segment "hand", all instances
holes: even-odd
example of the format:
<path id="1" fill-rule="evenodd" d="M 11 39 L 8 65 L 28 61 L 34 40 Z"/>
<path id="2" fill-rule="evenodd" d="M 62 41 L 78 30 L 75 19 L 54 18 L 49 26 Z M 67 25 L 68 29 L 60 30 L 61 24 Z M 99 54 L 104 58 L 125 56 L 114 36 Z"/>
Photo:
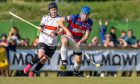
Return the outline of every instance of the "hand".
<path id="1" fill-rule="evenodd" d="M 123 39 L 121 38 L 118 39 L 119 41 L 123 41 Z"/>
<path id="2" fill-rule="evenodd" d="M 92 43 L 91 43 L 89 44 L 88 45 L 88 46 L 92 46 Z"/>
<path id="3" fill-rule="evenodd" d="M 43 28 L 39 27 L 38 26 L 38 30 L 41 32 L 43 32 Z"/>
<path id="4" fill-rule="evenodd" d="M 79 47 L 80 47 L 81 43 L 82 42 L 77 42 L 76 46 Z"/>
<path id="5" fill-rule="evenodd" d="M 9 35 L 12 35 L 14 33 L 11 31 L 10 30 Z"/>
<path id="6" fill-rule="evenodd" d="M 67 36 L 72 38 L 73 37 L 71 33 L 72 32 L 66 32 L 66 34 Z"/>
<path id="7" fill-rule="evenodd" d="M 50 34 L 51 37 L 53 37 L 57 36 L 57 33 L 52 31 Z"/>
<path id="8" fill-rule="evenodd" d="M 100 18 L 99 23 L 100 27 L 102 24 L 102 20 Z"/>
<path id="9" fill-rule="evenodd" d="M 108 24 L 108 20 L 106 18 L 105 23 L 106 27 Z"/>

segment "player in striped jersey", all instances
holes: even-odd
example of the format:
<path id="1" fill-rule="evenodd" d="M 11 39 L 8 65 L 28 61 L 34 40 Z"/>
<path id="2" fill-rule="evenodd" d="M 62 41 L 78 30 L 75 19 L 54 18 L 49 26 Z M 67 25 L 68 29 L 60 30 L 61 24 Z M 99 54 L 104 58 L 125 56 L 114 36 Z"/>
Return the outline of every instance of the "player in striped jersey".
<path id="1" fill-rule="evenodd" d="M 54 53 L 56 49 L 58 38 L 58 36 L 56 35 L 61 34 L 62 30 L 58 25 L 57 22 L 60 18 L 60 16 L 58 14 L 58 8 L 56 3 L 51 3 L 48 5 L 48 9 L 50 13 L 48 15 L 44 16 L 43 17 L 40 24 L 39 31 L 41 31 L 39 38 L 38 52 L 38 56 L 37 56 L 34 58 L 33 59 L 24 69 L 24 73 L 27 74 L 28 74 L 28 73 L 31 68 L 35 63 L 37 64 L 35 68 L 34 68 L 32 72 L 29 73 L 29 77 L 33 77 L 34 75 L 35 74 L 41 69 L 49 57 L 50 59 Z M 42 33 L 44 32 L 47 34 Z"/>
<path id="2" fill-rule="evenodd" d="M 59 20 L 58 21 L 59 26 L 64 30 L 66 35 L 70 37 L 74 37 L 72 38 L 77 42 L 77 46 L 79 46 L 83 43 L 85 43 L 88 38 L 91 31 L 92 26 L 93 22 L 92 21 L 89 17 L 90 13 L 90 8 L 88 6 L 85 6 L 81 9 L 81 13 L 80 14 L 72 15 L 64 17 L 63 17 Z M 68 48 L 67 48 L 69 43 L 68 40 L 68 38 L 64 37 L 63 36 L 61 41 L 62 43 L 61 51 L 62 65 L 60 67 L 61 70 L 65 70 L 67 69 L 66 64 L 67 66 L 67 60 L 65 59 L 67 59 L 66 55 L 67 57 Z M 82 59 L 81 61 L 81 58 L 82 52 L 80 51 L 74 51 L 75 59 L 74 67 L 74 71 L 75 75 L 78 75 Z M 68 27 L 67 27 L 63 24 L 66 22 L 68 23 Z"/>

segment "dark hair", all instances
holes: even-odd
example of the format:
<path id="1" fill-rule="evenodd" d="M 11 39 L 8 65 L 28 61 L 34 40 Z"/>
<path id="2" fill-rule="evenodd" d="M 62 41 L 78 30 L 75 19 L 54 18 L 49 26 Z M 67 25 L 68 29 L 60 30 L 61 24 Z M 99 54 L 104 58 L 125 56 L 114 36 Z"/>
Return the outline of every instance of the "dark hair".
<path id="1" fill-rule="evenodd" d="M 14 42 L 15 44 L 16 42 L 16 40 L 14 39 L 10 39 L 9 42 L 10 43 Z"/>
<path id="2" fill-rule="evenodd" d="M 137 41 L 137 44 L 140 40 L 139 38 Z"/>
<path id="3" fill-rule="evenodd" d="M 127 30 L 130 31 L 133 33 L 133 30 L 131 29 Z"/>
<path id="4" fill-rule="evenodd" d="M 126 33 L 126 31 L 124 30 L 122 30 L 121 33 Z"/>
<path id="5" fill-rule="evenodd" d="M 50 9 L 54 8 L 58 9 L 57 4 L 53 2 L 54 3 L 49 3 L 48 6 L 48 10 L 50 10 Z"/>
<path id="6" fill-rule="evenodd" d="M 110 28 L 115 30 L 116 28 L 113 26 Z"/>
<path id="7" fill-rule="evenodd" d="M 18 35 L 19 31 L 17 27 L 15 26 L 11 27 L 18 32 L 17 33 Z"/>
<path id="8" fill-rule="evenodd" d="M 1 39 L 3 36 L 7 38 L 7 37 L 6 33 L 2 33 L 1 35 Z"/>
<path id="9" fill-rule="evenodd" d="M 15 30 L 16 30 L 16 35 L 18 38 L 19 40 L 20 38 L 20 36 L 18 28 L 15 26 L 11 27 Z"/>

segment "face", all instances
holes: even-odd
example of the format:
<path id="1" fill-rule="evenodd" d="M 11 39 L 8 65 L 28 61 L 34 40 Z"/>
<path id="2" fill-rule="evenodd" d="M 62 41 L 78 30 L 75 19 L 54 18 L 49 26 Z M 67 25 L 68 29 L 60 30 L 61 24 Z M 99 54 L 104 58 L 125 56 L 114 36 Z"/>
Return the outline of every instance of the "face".
<path id="1" fill-rule="evenodd" d="M 96 36 L 95 41 L 96 42 L 100 41 L 99 40 Z"/>
<path id="2" fill-rule="evenodd" d="M 111 32 L 114 33 L 115 33 L 115 29 L 111 29 Z"/>
<path id="3" fill-rule="evenodd" d="M 140 39 L 138 42 L 138 46 L 140 46 Z"/>
<path id="4" fill-rule="evenodd" d="M 133 32 L 132 31 L 128 31 L 128 35 L 130 38 L 133 34 Z"/>
<path id="5" fill-rule="evenodd" d="M 14 33 L 15 31 L 15 29 L 13 28 L 11 28 L 11 32 Z"/>
<path id="6" fill-rule="evenodd" d="M 119 41 L 119 44 L 122 45 L 123 45 L 123 43 L 120 39 Z"/>
<path id="7" fill-rule="evenodd" d="M 123 32 L 122 34 L 121 32 L 121 36 L 125 36 L 127 34 Z"/>
<path id="8" fill-rule="evenodd" d="M 89 18 L 89 14 L 85 14 L 81 13 L 80 16 L 81 14 L 81 21 L 83 21 L 83 22 L 87 20 Z"/>
<path id="9" fill-rule="evenodd" d="M 11 33 L 16 34 L 17 32 L 17 30 L 13 28 L 11 28 Z"/>
<path id="10" fill-rule="evenodd" d="M 20 44 L 24 44 L 25 42 L 26 41 L 22 39 L 20 42 L 22 43 Z"/>
<path id="11" fill-rule="evenodd" d="M 6 40 L 6 37 L 4 36 L 2 36 L 2 40 Z"/>
<path id="12" fill-rule="evenodd" d="M 110 38 L 111 36 L 107 34 L 105 37 L 106 40 L 110 40 Z"/>
<path id="13" fill-rule="evenodd" d="M 56 8 L 52 8 L 51 7 L 50 12 L 51 17 L 56 17 L 58 13 L 57 14 L 58 10 Z"/>

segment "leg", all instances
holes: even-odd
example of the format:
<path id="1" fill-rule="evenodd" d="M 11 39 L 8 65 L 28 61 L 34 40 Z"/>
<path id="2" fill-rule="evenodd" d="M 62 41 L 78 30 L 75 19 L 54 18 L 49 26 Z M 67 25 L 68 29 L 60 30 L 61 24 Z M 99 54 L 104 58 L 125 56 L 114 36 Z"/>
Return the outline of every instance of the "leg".
<path id="1" fill-rule="evenodd" d="M 39 50 L 38 55 L 34 57 L 30 63 L 24 68 L 24 73 L 27 74 L 31 68 L 35 63 L 39 62 L 41 58 L 43 58 L 45 52 L 44 48 L 44 44 L 43 43 L 39 43 Z"/>
<path id="2" fill-rule="evenodd" d="M 61 51 L 60 49 L 61 53 L 62 65 L 61 64 L 60 68 L 62 71 L 66 70 L 67 58 L 68 48 L 67 50 L 68 43 L 68 39 L 65 37 L 63 37 L 61 41 L 62 42 Z"/>
<path id="3" fill-rule="evenodd" d="M 81 57 L 82 56 L 76 55 L 75 54 L 75 58 L 74 69 L 77 71 L 79 71 L 81 64 L 81 60 L 82 62 Z"/>
<path id="4" fill-rule="evenodd" d="M 34 75 L 35 74 L 41 69 L 47 60 L 49 58 L 46 56 L 44 56 L 39 62 L 36 66 L 33 71 L 29 73 L 29 77 L 33 77 Z"/>
<path id="5" fill-rule="evenodd" d="M 81 66 L 82 59 L 81 58 L 82 52 L 81 51 L 79 52 L 74 52 L 75 56 L 74 60 L 75 58 L 74 69 L 74 75 L 76 76 L 80 76 L 80 74 L 79 70 Z"/>
<path id="6" fill-rule="evenodd" d="M 38 55 L 39 56 L 34 57 L 32 61 L 30 63 L 32 66 L 36 63 L 40 61 L 44 56 L 44 50 L 40 49 L 39 48 Z"/>
<path id="7" fill-rule="evenodd" d="M 42 56 L 43 56 L 40 60 L 39 62 L 32 72 L 29 73 L 29 77 L 33 77 L 35 73 L 37 73 L 43 66 L 49 57 L 50 59 L 54 53 L 56 49 L 56 46 L 49 46 L 45 44 L 44 45 L 44 49 L 40 50 L 40 52 L 38 54 Z"/>

